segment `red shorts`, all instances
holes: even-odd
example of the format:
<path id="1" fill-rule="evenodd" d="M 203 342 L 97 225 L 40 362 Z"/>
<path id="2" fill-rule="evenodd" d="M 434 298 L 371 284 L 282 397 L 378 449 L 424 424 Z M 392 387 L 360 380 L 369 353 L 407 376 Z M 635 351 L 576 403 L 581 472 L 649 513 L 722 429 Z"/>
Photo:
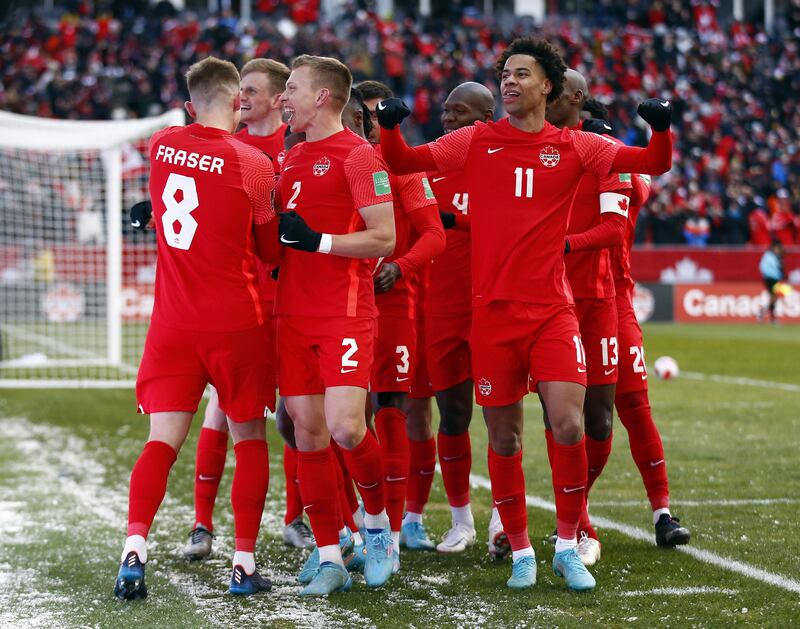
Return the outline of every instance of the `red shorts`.
<path id="1" fill-rule="evenodd" d="M 377 337 L 375 343 L 374 358 L 370 380 L 370 392 L 409 392 L 411 388 L 417 351 L 417 338 L 416 321 L 411 319 L 391 316 L 379 316 L 377 322 Z"/>
<path id="2" fill-rule="evenodd" d="M 443 391 L 472 378 L 469 338 L 472 315 L 471 310 L 465 313 L 448 315 L 430 315 L 426 321 L 426 336 L 427 342 L 425 350 L 431 383 L 434 391 Z"/>
<path id="3" fill-rule="evenodd" d="M 277 344 L 279 368 L 279 387 L 281 396 L 324 394 L 326 388 L 337 386 L 352 386 L 368 388 L 373 359 L 374 340 L 376 335 L 376 319 L 369 317 L 314 317 L 287 315 L 277 315 Z"/>
<path id="4" fill-rule="evenodd" d="M 581 343 L 578 323 L 573 306 L 564 304 L 543 305 L 512 301 L 495 301 L 486 306 L 474 308 L 470 340 L 476 400 L 481 406 L 504 406 L 520 401 L 528 391 L 529 382 L 534 385 L 541 381 L 573 382 L 586 386 L 585 357 Z"/>
<path id="5" fill-rule="evenodd" d="M 587 386 L 614 385 L 618 379 L 619 348 L 617 334 L 617 306 L 614 297 L 605 299 L 575 299 L 576 314 L 578 318 L 581 338 L 586 353 L 587 367 Z"/>
<path id="6" fill-rule="evenodd" d="M 622 295 L 618 295 L 616 300 L 618 316 L 619 368 L 619 374 L 616 391 L 617 395 L 648 389 L 647 373 L 644 355 L 643 338 L 641 328 L 636 318 L 630 297 L 627 293 Z"/>
<path id="7" fill-rule="evenodd" d="M 207 384 L 212 383 L 217 391 L 221 408 L 232 421 L 242 422 L 265 416 L 266 408 L 275 410 L 275 366 L 271 361 L 269 349 L 274 343 L 266 324 L 245 330 L 229 332 L 203 332 L 177 329 L 151 323 L 147 336 L 136 384 L 136 395 L 141 413 L 178 411 L 195 412 Z"/>
<path id="8" fill-rule="evenodd" d="M 416 324 L 417 328 L 417 350 L 414 357 L 414 362 L 412 366 L 412 378 L 411 389 L 409 393 L 409 398 L 420 399 L 427 399 L 433 397 L 434 393 L 431 384 L 427 362 L 426 335 L 426 323 L 422 308 L 418 307 Z"/>

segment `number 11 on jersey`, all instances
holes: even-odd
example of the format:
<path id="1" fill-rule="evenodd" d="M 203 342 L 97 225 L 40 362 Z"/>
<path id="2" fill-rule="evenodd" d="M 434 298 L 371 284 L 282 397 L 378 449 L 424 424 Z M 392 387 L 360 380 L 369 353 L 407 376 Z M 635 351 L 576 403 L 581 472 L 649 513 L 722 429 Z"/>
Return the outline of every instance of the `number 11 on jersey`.
<path id="1" fill-rule="evenodd" d="M 532 198 L 533 194 L 533 181 L 534 173 L 533 168 L 527 168 L 517 167 L 515 170 L 515 196 L 518 197 Z M 525 183 L 525 193 L 523 196 L 523 178 Z"/>

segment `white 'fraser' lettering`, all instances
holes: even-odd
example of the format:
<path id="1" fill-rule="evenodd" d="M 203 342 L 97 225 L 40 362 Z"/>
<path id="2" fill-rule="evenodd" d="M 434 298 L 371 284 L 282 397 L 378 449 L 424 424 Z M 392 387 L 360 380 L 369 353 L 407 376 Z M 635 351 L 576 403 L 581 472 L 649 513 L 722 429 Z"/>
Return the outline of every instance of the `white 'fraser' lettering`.
<path id="1" fill-rule="evenodd" d="M 172 147 L 159 144 L 155 159 L 162 162 L 186 167 L 212 173 L 222 174 L 222 169 L 224 165 L 224 159 L 222 158 L 204 154 L 202 155 L 195 152 L 188 153 L 183 150 L 177 150 Z"/>

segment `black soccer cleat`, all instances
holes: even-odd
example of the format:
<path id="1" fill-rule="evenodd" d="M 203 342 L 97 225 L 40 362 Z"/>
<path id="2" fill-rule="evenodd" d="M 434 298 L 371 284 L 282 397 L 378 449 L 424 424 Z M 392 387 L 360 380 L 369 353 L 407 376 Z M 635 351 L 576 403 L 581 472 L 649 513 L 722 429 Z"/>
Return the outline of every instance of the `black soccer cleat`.
<path id="1" fill-rule="evenodd" d="M 246 596 L 265 591 L 269 591 L 272 587 L 272 583 L 270 579 L 261 576 L 257 571 L 248 576 L 242 566 L 236 565 L 233 570 L 229 590 L 231 594 L 242 596 Z"/>
<path id="2" fill-rule="evenodd" d="M 656 540 L 657 546 L 671 548 L 680 545 L 686 545 L 690 540 L 690 531 L 685 527 L 680 525 L 680 520 L 666 513 L 661 515 L 658 521 L 655 525 Z"/>
<path id="3" fill-rule="evenodd" d="M 115 583 L 114 590 L 115 596 L 121 600 L 132 600 L 143 599 L 147 597 L 147 588 L 145 583 L 144 564 L 140 561 L 136 552 L 130 551 L 122 563 Z"/>

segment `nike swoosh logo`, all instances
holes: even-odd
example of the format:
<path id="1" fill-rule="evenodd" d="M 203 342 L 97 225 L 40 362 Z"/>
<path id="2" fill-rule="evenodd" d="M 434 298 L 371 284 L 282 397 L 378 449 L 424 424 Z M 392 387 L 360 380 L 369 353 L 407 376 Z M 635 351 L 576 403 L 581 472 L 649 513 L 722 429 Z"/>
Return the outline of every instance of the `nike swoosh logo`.
<path id="1" fill-rule="evenodd" d="M 660 459 L 662 460 L 655 461 L 651 461 L 650 464 L 651 467 L 655 467 L 659 465 L 664 463 L 664 459 Z"/>
<path id="2" fill-rule="evenodd" d="M 345 374 L 353 372 L 357 370 L 357 368 L 346 369 L 342 368 L 341 371 L 342 374 Z"/>
<path id="3" fill-rule="evenodd" d="M 605 376 L 612 374 L 615 370 L 615 368 L 613 368 L 609 370 L 604 370 L 604 375 L 607 375 Z"/>
<path id="4" fill-rule="evenodd" d="M 641 378 L 643 379 L 641 380 L 646 380 L 648 376 L 646 375 L 648 374 L 643 374 Z"/>
<path id="5" fill-rule="evenodd" d="M 407 479 L 407 477 L 395 477 L 387 476 L 386 479 L 387 482 L 397 482 L 402 481 Z"/>
<path id="6" fill-rule="evenodd" d="M 510 498 L 504 499 L 499 501 L 495 500 L 493 504 L 498 505 L 512 501 L 514 498 L 512 497 Z"/>
<path id="7" fill-rule="evenodd" d="M 376 482 L 370 485 L 364 485 L 358 482 L 356 482 L 357 486 L 363 489 L 370 489 L 375 487 L 380 483 L 376 481 Z"/>
<path id="8" fill-rule="evenodd" d="M 138 220 L 134 221 L 132 221 L 131 224 L 133 227 L 137 228 L 141 226 L 141 222 Z"/>
<path id="9" fill-rule="evenodd" d="M 662 101 L 661 104 L 664 107 L 668 107 L 670 103 L 668 102 L 670 101 Z"/>
<path id="10" fill-rule="evenodd" d="M 281 234 L 280 241 L 285 244 L 290 244 L 299 243 L 299 240 L 286 240 L 284 236 L 282 235 Z"/>
<path id="11" fill-rule="evenodd" d="M 397 382 L 401 382 L 406 381 L 410 378 L 406 377 L 403 378 L 397 377 L 396 380 Z"/>
<path id="12" fill-rule="evenodd" d="M 580 368 L 580 367 L 576 370 L 578 370 L 578 373 L 585 373 L 587 371 L 586 368 Z"/>
<path id="13" fill-rule="evenodd" d="M 460 455 L 458 456 L 450 456 L 452 457 L 441 456 L 441 459 L 444 461 L 453 461 L 462 458 L 462 456 Z"/>
<path id="14" fill-rule="evenodd" d="M 487 150 L 488 154 L 492 154 L 502 150 L 506 147 L 499 147 L 501 148 L 491 149 L 491 148 Z"/>
<path id="15" fill-rule="evenodd" d="M 612 130 L 612 128 L 608 125 L 604 124 L 603 127 L 608 130 Z"/>
<path id="16" fill-rule="evenodd" d="M 569 488 L 564 487 L 563 489 L 563 493 L 568 493 L 566 494 L 572 493 L 586 489 L 585 488 L 585 486 L 579 486 L 581 487 Z"/>
<path id="17" fill-rule="evenodd" d="M 219 477 L 214 476 L 210 476 L 202 475 L 202 474 L 197 477 L 201 481 L 206 481 L 215 480 Z"/>
<path id="18" fill-rule="evenodd" d="M 380 103 L 378 103 L 377 108 L 380 110 L 384 110 L 386 107 L 382 102 Z"/>
<path id="19" fill-rule="evenodd" d="M 432 475 L 436 472 L 434 471 L 436 470 L 426 471 L 423 470 L 418 472 L 420 473 L 418 474 L 427 476 L 428 475 Z"/>
<path id="20" fill-rule="evenodd" d="M 432 177 L 432 182 L 437 182 L 442 180 L 446 178 L 447 177 L 434 177 L 433 179 Z"/>
<path id="21" fill-rule="evenodd" d="M 284 166 L 282 169 L 284 172 L 294 167 L 296 165 L 291 165 L 287 166 Z"/>

